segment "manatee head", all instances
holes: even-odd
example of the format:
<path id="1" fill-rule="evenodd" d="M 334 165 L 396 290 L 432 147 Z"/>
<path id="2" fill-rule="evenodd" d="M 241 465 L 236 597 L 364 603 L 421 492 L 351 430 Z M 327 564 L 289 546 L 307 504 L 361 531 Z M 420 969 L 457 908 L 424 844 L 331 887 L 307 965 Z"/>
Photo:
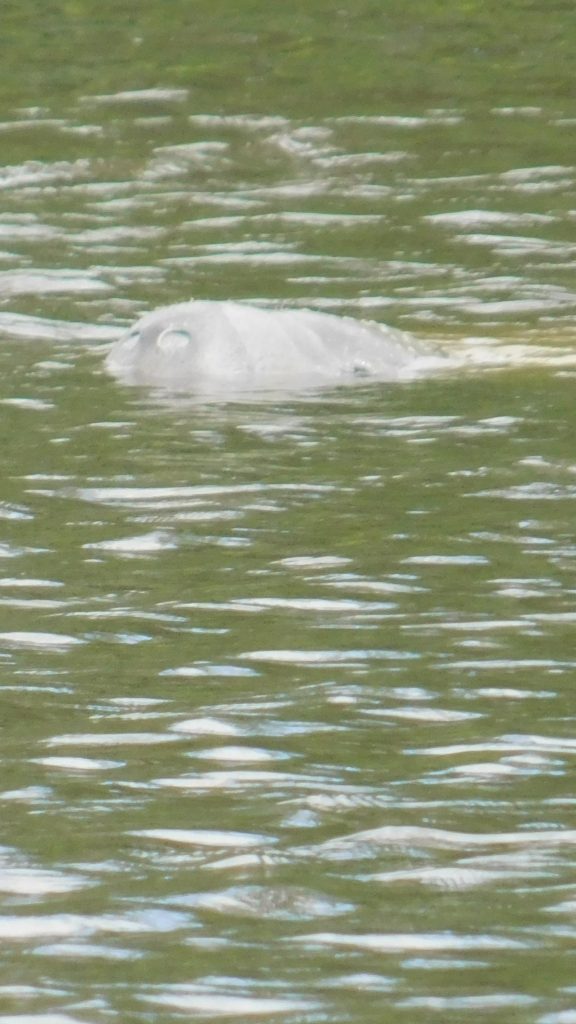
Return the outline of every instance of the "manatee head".
<path id="1" fill-rule="evenodd" d="M 153 384 L 175 387 L 188 387 L 204 375 L 206 358 L 209 347 L 209 325 L 205 303 L 197 302 L 167 307 L 143 317 L 118 339 L 106 359 L 106 366 L 113 373 L 127 382 Z"/>
<path id="2" fill-rule="evenodd" d="M 194 301 L 165 307 L 143 317 L 117 341 L 107 358 L 107 368 L 125 382 L 163 387 L 178 391 L 220 392 L 237 390 L 286 389 L 332 386 L 358 379 L 392 380 L 409 379 L 418 374 L 422 358 L 431 351 L 403 332 L 376 323 L 302 309 L 267 310 L 236 301 Z"/>

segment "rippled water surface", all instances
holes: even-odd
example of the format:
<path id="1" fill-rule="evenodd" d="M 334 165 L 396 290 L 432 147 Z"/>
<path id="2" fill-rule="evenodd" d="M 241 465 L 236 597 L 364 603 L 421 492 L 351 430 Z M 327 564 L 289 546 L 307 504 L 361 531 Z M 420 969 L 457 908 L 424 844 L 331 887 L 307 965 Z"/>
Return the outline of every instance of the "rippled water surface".
<path id="1" fill-rule="evenodd" d="M 177 2 L 169 32 L 166 5 L 146 4 L 135 19 L 121 4 L 98 15 L 88 4 L 7 14 L 0 126 L 0 611 L 0 950 L 0 1024 L 91 1024 L 225 1019 L 337 1024 L 490 1020 L 504 1024 L 576 1024 L 576 874 L 574 687 L 576 676 L 574 161 L 575 110 L 566 82 L 563 5 L 541 14 L 515 0 L 516 35 L 507 34 L 508 9 L 488 19 L 477 4 L 420 7 L 417 26 L 361 5 L 332 11 L 319 0 L 273 16 L 257 4 L 233 12 L 223 0 L 191 26 Z M 108 346 L 137 315 L 194 296 L 310 308 L 385 321 L 438 344 L 452 356 L 449 370 L 415 382 L 210 401 L 119 385 L 102 370 Z"/>

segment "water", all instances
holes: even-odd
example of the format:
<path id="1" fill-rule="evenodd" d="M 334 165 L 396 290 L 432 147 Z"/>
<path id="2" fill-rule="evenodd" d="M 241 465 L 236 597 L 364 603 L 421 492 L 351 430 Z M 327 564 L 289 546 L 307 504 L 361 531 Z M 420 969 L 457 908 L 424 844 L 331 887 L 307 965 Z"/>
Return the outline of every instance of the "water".
<path id="1" fill-rule="evenodd" d="M 576 1022 L 573 731 L 576 464 L 574 458 L 574 186 L 571 9 L 557 3 L 543 12 L 517 2 L 500 11 L 418 3 L 412 13 L 308 1 L 281 12 L 254 3 L 239 10 L 220 4 L 161 4 L 7 8 L 0 49 L 0 302 L 1 556 L 0 1024 L 99 1024 L 107 1021 L 250 1020 L 340 1024 L 488 1020 L 505 1024 L 572 1024 Z M 444 347 L 453 359 L 449 371 L 398 386 L 377 384 L 221 402 L 121 386 L 102 369 L 109 343 L 143 311 L 191 297 L 307 307 L 382 320 Z"/>

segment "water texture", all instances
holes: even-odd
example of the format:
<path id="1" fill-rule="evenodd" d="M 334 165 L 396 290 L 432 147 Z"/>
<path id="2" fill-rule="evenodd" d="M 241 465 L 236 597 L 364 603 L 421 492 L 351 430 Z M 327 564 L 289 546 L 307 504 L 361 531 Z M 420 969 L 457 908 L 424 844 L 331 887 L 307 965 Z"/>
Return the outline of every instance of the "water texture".
<path id="1" fill-rule="evenodd" d="M 171 1024 L 180 1020 L 355 1024 L 492 1021 L 501 1024 L 576 1023 L 574 722 L 576 551 L 574 185 L 571 6 L 416 4 L 413 13 L 315 1 L 276 11 L 221 2 L 209 6 L 145 3 L 134 16 L 122 5 L 6 6 L 0 96 L 0 823 L 0 1024 Z M 388 322 L 446 350 L 447 371 L 402 384 L 377 383 L 222 401 L 121 385 L 102 368 L 110 344 L 133 320 L 153 308 L 193 297 L 315 309 Z"/>

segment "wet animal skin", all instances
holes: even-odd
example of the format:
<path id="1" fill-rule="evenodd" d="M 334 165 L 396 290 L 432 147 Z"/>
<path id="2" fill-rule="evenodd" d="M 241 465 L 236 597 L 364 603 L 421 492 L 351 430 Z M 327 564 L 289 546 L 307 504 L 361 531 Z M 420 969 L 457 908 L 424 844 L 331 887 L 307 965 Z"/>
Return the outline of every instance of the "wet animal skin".
<path id="1" fill-rule="evenodd" d="M 106 360 L 107 369 L 124 382 L 189 391 L 278 389 L 331 386 L 359 379 L 404 380 L 420 375 L 423 364 L 434 352 L 404 332 L 374 322 L 299 309 L 265 309 L 239 302 L 199 300 L 165 307 L 144 316 L 114 344 Z"/>

